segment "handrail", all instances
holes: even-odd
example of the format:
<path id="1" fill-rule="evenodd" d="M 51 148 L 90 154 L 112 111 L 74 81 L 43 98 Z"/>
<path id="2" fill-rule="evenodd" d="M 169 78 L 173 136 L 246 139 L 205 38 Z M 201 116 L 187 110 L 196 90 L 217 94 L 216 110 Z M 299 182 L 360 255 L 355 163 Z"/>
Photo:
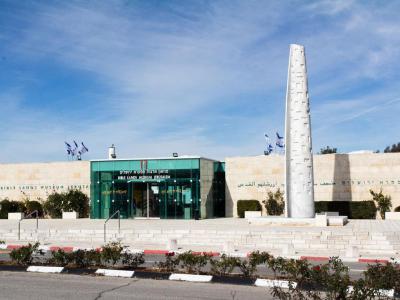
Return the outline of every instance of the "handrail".
<path id="1" fill-rule="evenodd" d="M 117 214 L 118 214 L 118 232 L 120 235 L 120 210 L 118 210 L 115 212 L 107 219 L 106 220 L 104 224 L 104 242 L 106 242 L 106 223 L 111 219 Z"/>
<path id="2" fill-rule="evenodd" d="M 32 216 L 34 214 L 36 214 L 36 230 L 38 230 L 38 224 L 39 214 L 38 210 L 34 210 L 34 211 L 29 214 L 30 215 L 24 216 L 19 220 L 18 225 L 18 240 L 20 240 L 20 224 L 22 220 L 27 219 Z"/>

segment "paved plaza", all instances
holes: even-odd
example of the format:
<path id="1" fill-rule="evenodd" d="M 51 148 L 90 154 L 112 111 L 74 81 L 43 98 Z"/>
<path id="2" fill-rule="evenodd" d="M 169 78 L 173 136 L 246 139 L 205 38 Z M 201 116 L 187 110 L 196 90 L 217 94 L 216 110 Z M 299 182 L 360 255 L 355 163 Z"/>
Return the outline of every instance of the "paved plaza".
<path id="1" fill-rule="evenodd" d="M 256 250 L 265 250 L 277 255 L 316 255 L 350 257 L 348 256 L 375 257 L 389 257 L 400 258 L 400 221 L 388 220 L 350 220 L 346 226 L 340 227 L 332 227 L 265 225 L 249 224 L 246 219 L 228 218 L 221 219 L 193 220 L 121 220 L 120 232 L 118 234 L 118 220 L 111 220 L 107 223 L 106 240 L 119 240 L 124 244 L 136 249 L 167 249 L 168 242 L 172 239 L 177 239 L 178 250 L 208 251 L 245 253 Z M 38 231 L 35 227 L 36 220 L 22 220 L 21 225 L 21 240 L 18 242 L 18 221 L 10 220 L 0 220 L 0 240 L 4 240 L 7 244 L 24 243 L 37 240 L 44 245 L 64 245 L 80 247 L 97 247 L 104 244 L 104 220 L 78 219 L 80 220 L 40 219 Z M 349 249 L 354 251 L 349 255 Z"/>

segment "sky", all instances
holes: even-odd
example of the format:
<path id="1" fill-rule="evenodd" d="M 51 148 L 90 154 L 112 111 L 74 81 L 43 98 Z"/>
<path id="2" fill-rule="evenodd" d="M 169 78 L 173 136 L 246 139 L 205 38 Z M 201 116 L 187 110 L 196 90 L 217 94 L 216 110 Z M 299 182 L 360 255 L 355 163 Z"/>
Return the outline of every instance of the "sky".
<path id="1" fill-rule="evenodd" d="M 198 155 L 218 159 L 233 156 L 262 155 L 265 147 L 264 133 L 274 136 L 276 130 L 283 135 L 287 70 L 289 45 L 295 43 L 304 45 L 306 50 L 314 153 L 326 146 L 336 147 L 342 153 L 359 150 L 382 150 L 388 145 L 399 142 L 400 82 L 399 78 L 400 60 L 400 1 L 254 1 L 250 0 L 178 1 L 24 1 L 0 0 L 0 162 L 67 161 L 64 141 L 83 141 L 89 149 L 83 159 L 107 158 L 107 147 L 116 144 L 118 158 L 170 156 L 174 152 L 184 155 Z"/>

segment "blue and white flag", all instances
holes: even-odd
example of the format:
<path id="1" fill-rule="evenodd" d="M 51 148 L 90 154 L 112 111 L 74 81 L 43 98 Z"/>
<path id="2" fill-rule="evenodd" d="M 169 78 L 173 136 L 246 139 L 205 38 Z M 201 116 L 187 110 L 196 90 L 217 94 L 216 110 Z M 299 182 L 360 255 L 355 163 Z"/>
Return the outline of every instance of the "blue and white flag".
<path id="1" fill-rule="evenodd" d="M 267 143 L 267 147 L 265 151 L 264 152 L 265 155 L 269 155 L 273 150 L 273 147 L 270 141 L 270 139 L 268 135 L 269 134 L 266 134 L 264 135 Z"/>
<path id="2" fill-rule="evenodd" d="M 75 147 L 72 151 L 71 155 L 74 156 L 78 154 L 78 145 L 74 139 L 73 143 L 74 141 Z"/>
<path id="3" fill-rule="evenodd" d="M 85 146 L 83 142 L 81 143 L 82 147 L 81 150 L 79 152 L 80 156 L 81 155 L 89 151 L 87 147 Z"/>
<path id="4" fill-rule="evenodd" d="M 277 137 L 276 142 L 276 146 L 281 147 L 279 148 L 284 148 L 284 139 L 282 135 L 281 137 L 277 131 L 276 134 Z"/>
<path id="5" fill-rule="evenodd" d="M 72 153 L 71 145 L 69 143 L 65 142 L 66 150 L 68 155 L 71 155 Z"/>

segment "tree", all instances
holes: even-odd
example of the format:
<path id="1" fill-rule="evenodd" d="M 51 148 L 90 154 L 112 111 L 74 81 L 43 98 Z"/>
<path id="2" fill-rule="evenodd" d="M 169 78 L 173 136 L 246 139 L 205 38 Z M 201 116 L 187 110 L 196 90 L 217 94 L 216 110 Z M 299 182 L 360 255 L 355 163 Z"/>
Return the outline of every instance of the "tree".
<path id="1" fill-rule="evenodd" d="M 381 188 L 379 193 L 377 193 L 372 190 L 370 190 L 370 194 L 372 195 L 372 200 L 376 202 L 377 204 L 377 208 L 380 214 L 382 219 L 385 219 L 385 212 L 388 212 L 392 206 L 391 200 L 391 196 L 387 195 L 385 195 L 382 193 L 382 189 Z"/>
<path id="2" fill-rule="evenodd" d="M 88 217 L 89 213 L 89 199 L 86 194 L 78 190 L 71 190 L 65 193 L 54 193 L 48 196 L 47 200 L 43 206 L 45 212 L 53 218 L 61 218 L 63 210 L 65 212 L 75 211 L 78 212 L 80 218 Z"/>
<path id="3" fill-rule="evenodd" d="M 87 195 L 82 192 L 78 190 L 71 190 L 64 194 L 65 199 L 63 207 L 64 211 L 77 211 L 80 218 L 84 218 L 88 217 L 89 213 L 89 199 Z"/>
<path id="4" fill-rule="evenodd" d="M 390 147 L 391 146 L 387 146 L 384 150 L 384 153 L 393 153 L 400 152 L 400 142 L 396 144 L 394 144 Z"/>
<path id="5" fill-rule="evenodd" d="M 337 148 L 331 148 L 328 146 L 325 147 L 327 148 L 321 148 L 320 153 L 321 154 L 332 154 L 337 153 Z"/>
<path id="6" fill-rule="evenodd" d="M 48 196 L 47 200 L 44 202 L 43 206 L 44 210 L 48 216 L 49 215 L 52 218 L 61 218 L 62 216 L 63 206 L 64 194 L 56 193 L 56 192 Z"/>
<path id="7" fill-rule="evenodd" d="M 264 200 L 263 203 L 267 211 L 268 215 L 273 215 L 278 216 L 283 214 L 284 212 L 285 205 L 283 195 L 283 191 L 282 193 L 278 187 L 278 190 L 274 193 L 270 191 L 268 192 L 268 196 L 267 200 Z"/>

